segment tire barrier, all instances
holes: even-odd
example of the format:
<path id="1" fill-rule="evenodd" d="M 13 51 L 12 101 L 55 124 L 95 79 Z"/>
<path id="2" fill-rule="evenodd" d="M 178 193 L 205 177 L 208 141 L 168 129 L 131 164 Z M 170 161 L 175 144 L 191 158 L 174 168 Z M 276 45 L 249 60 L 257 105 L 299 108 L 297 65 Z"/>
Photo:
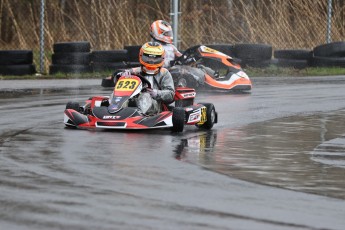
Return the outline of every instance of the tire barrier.
<path id="1" fill-rule="evenodd" d="M 128 62 L 127 64 L 127 68 L 141 67 L 139 66 L 141 65 L 140 62 Z"/>
<path id="2" fill-rule="evenodd" d="M 17 76 L 26 75 L 31 75 L 36 73 L 36 68 L 34 64 L 33 63 L 33 54 L 32 50 L 0 50 L 0 75 L 13 75 Z"/>
<path id="3" fill-rule="evenodd" d="M 50 74 L 55 74 L 59 72 L 64 73 L 79 73 L 98 72 L 113 71 L 117 69 L 122 69 L 140 66 L 138 61 L 139 51 L 142 46 L 125 46 L 125 48 L 120 50 L 101 50 L 91 51 L 91 47 L 89 42 L 81 41 L 79 42 L 69 42 L 55 43 L 53 46 L 52 64 L 50 65 L 49 70 Z"/>
<path id="4" fill-rule="evenodd" d="M 91 46 L 89 42 L 85 41 L 80 41 L 78 42 L 68 42 L 54 43 L 53 46 L 52 64 L 49 67 L 49 74 L 64 73 L 85 73 L 92 72 L 91 61 Z"/>
<path id="5" fill-rule="evenodd" d="M 264 68 L 270 65 L 275 65 L 279 67 L 283 67 L 301 69 L 309 67 L 338 67 L 345 68 L 345 41 L 338 41 L 317 46 L 311 50 L 303 49 L 297 49 L 273 50 L 271 45 L 242 43 L 236 44 L 206 44 L 206 46 L 224 53 L 230 56 L 243 67 L 250 66 L 248 67 Z M 136 67 L 140 66 L 138 58 L 141 45 L 134 45 L 124 46 L 124 49 L 116 50 L 100 50 L 91 52 L 91 46 L 89 42 L 85 41 L 79 41 L 75 42 L 66 42 L 54 43 L 53 48 L 52 63 L 49 67 L 49 74 L 55 74 L 59 72 L 66 73 L 87 73 L 109 71 L 114 71 L 118 69 L 122 69 Z M 33 61 L 33 50 L 0 50 L 0 75 L 31 75 L 36 73 L 36 67 Z M 212 60 L 210 60 L 210 67 L 212 64 Z"/>
<path id="6" fill-rule="evenodd" d="M 275 50 L 273 55 L 275 60 L 274 62 L 276 66 L 281 67 L 300 69 L 306 68 L 310 66 L 311 60 L 313 54 L 311 50 L 299 49 L 288 49 L 284 50 Z"/>
<path id="7" fill-rule="evenodd" d="M 92 67 L 89 65 L 79 65 L 75 64 L 65 65 L 59 65 L 54 64 L 50 65 L 50 74 L 63 73 L 88 73 L 92 72 Z"/>
<path id="8" fill-rule="evenodd" d="M 241 60 L 241 65 L 244 67 L 248 66 L 253 67 L 262 68 L 267 67 L 271 64 L 272 54 L 272 46 L 267 44 L 255 44 L 241 43 L 239 44 L 235 44 L 233 47 L 234 56 L 239 59 Z"/>
<path id="9" fill-rule="evenodd" d="M 125 49 L 121 50 L 111 50 L 103 51 L 101 50 L 97 51 L 93 51 L 91 55 L 91 61 L 94 73 L 95 72 L 112 71 L 116 69 L 120 69 L 127 68 L 128 55 L 128 51 Z"/>
<path id="10" fill-rule="evenodd" d="M 310 60 L 304 60 L 292 59 L 278 58 L 280 59 L 276 59 L 275 63 L 273 64 L 279 67 L 287 68 L 302 69 L 306 68 L 310 66 Z"/>
<path id="11" fill-rule="evenodd" d="M 110 71 L 112 72 L 117 69 L 124 69 L 128 68 L 128 65 L 126 63 L 120 62 L 113 62 L 115 63 L 107 62 L 93 62 L 92 64 L 92 68 L 94 72 L 106 72 Z"/>
<path id="12" fill-rule="evenodd" d="M 76 42 L 64 42 L 54 43 L 53 46 L 53 52 L 56 53 L 62 53 L 79 52 L 90 52 L 91 48 L 91 46 L 89 42 L 87 41 L 78 41 Z"/>
<path id="13" fill-rule="evenodd" d="M 314 56 L 312 60 L 312 66 L 315 67 L 338 67 L 345 68 L 345 56 L 343 57 L 324 57 Z"/>
<path id="14" fill-rule="evenodd" d="M 333 43 L 324 44 L 317 46 L 313 49 L 314 56 L 325 57 L 345 57 L 345 42 L 331 42 Z"/>
<path id="15" fill-rule="evenodd" d="M 128 61 L 131 62 L 139 62 L 139 54 L 141 46 L 142 45 L 131 45 L 129 46 L 124 46 L 124 50 L 125 48 L 128 52 Z"/>
<path id="16" fill-rule="evenodd" d="M 69 53 L 64 52 L 60 53 L 56 53 L 52 54 L 52 62 L 53 64 L 62 65 L 68 65 L 72 64 L 81 65 L 89 65 L 91 61 L 91 58 L 90 53 L 84 52 L 78 52 L 72 53 L 74 52 Z"/>
<path id="17" fill-rule="evenodd" d="M 332 42 L 327 44 L 323 44 L 318 46 L 313 49 L 312 66 L 315 67 L 345 67 L 345 42 L 341 41 L 339 42 Z"/>

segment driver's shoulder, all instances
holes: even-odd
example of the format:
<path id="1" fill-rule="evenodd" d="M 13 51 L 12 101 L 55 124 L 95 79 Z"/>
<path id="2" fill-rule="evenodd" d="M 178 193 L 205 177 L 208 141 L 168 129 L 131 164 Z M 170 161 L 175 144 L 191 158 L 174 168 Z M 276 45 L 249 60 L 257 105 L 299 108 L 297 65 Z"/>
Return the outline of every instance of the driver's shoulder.
<path id="1" fill-rule="evenodd" d="M 167 74 L 170 74 L 169 70 L 167 68 L 163 67 L 161 67 L 160 72 L 161 75 L 163 76 Z"/>

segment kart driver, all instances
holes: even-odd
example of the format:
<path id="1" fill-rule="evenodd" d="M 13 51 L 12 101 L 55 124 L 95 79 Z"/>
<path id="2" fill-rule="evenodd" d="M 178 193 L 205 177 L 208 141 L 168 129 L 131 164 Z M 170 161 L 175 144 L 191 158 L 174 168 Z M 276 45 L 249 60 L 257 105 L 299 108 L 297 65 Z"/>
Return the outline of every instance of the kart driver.
<path id="1" fill-rule="evenodd" d="M 131 69 L 127 69 L 122 72 L 115 74 L 118 76 L 129 76 L 133 74 L 139 74 L 148 80 L 151 84 L 151 88 L 147 88 L 147 91 L 140 94 L 136 101 L 138 107 L 144 115 L 153 115 L 161 112 L 161 103 L 168 104 L 172 103 L 174 98 L 175 90 L 174 86 L 173 79 L 170 73 L 167 69 L 163 67 L 165 56 L 165 51 L 161 44 L 154 42 L 146 42 L 141 48 L 139 54 L 139 61 L 141 65 L 140 67 L 136 67 Z M 114 77 L 115 81 L 118 78 Z"/>
<path id="2" fill-rule="evenodd" d="M 171 67 L 171 61 L 175 60 L 178 57 L 182 56 L 182 53 L 178 51 L 178 49 L 172 44 L 173 40 L 173 33 L 171 25 L 167 22 L 163 20 L 156 20 L 151 24 L 150 35 L 152 37 L 152 41 L 160 43 L 163 47 L 165 51 L 165 56 L 164 67 L 167 68 Z"/>
<path id="3" fill-rule="evenodd" d="M 173 33 L 171 25 L 167 22 L 163 20 L 155 20 L 151 25 L 150 36 L 152 37 L 152 41 L 154 41 L 160 43 L 163 47 L 165 51 L 166 59 L 165 57 L 164 67 L 166 68 L 170 68 L 171 66 L 172 61 L 179 57 L 181 57 L 183 54 L 172 44 L 173 40 Z M 201 64 L 198 64 L 198 68 L 202 70 L 206 73 L 215 78 L 219 77 L 219 73 L 210 68 L 205 66 Z M 187 59 L 186 64 L 190 62 L 194 64 L 194 58 L 191 58 Z"/>

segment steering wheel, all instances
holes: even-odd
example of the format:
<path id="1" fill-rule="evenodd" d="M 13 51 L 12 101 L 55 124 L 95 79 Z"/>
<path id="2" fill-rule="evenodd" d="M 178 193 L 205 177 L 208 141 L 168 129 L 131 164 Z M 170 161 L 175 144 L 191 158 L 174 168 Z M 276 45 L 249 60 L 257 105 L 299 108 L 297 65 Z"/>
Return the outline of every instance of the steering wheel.
<path id="1" fill-rule="evenodd" d="M 143 83 L 143 87 L 142 92 L 145 92 L 147 88 L 152 88 L 152 86 L 150 82 L 151 81 L 149 81 L 139 73 L 140 74 L 133 74 L 136 76 L 140 78 Z"/>
<path id="2" fill-rule="evenodd" d="M 195 58 L 197 52 L 196 51 L 200 46 L 201 45 L 196 45 L 192 47 L 191 47 L 184 51 L 182 55 L 171 62 L 173 62 L 172 65 L 172 66 L 178 64 L 182 65 L 183 64 L 187 64 L 187 63 L 190 59 Z"/>

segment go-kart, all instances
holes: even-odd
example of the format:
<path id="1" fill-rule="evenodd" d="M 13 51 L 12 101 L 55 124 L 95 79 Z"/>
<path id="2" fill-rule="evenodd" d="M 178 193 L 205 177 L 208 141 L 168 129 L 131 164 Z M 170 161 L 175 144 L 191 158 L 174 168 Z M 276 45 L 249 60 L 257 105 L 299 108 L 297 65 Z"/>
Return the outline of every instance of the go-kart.
<path id="1" fill-rule="evenodd" d="M 179 86 L 195 88 L 207 88 L 224 90 L 229 91 L 248 91 L 252 89 L 252 82 L 235 59 L 221 52 L 203 45 L 197 45 L 186 50 L 183 55 L 172 62 L 172 66 L 169 70 L 173 77 L 175 85 Z"/>
<path id="2" fill-rule="evenodd" d="M 152 88 L 150 82 L 145 78 L 139 75 L 132 75 L 130 76 L 118 76 L 116 82 L 113 92 L 111 96 L 94 96 L 89 98 L 83 106 L 80 106 L 78 102 L 68 102 L 64 114 L 64 123 L 67 127 L 82 128 L 86 129 L 90 128 L 113 129 L 147 129 L 168 128 L 175 132 L 182 132 L 185 125 L 193 125 L 199 128 L 207 129 L 211 129 L 218 119 L 218 116 L 213 103 L 201 103 L 195 104 L 194 101 L 196 94 L 194 89 L 183 87 L 176 88 L 174 98 L 175 105 L 170 104 L 168 105 L 162 104 L 162 110 L 159 114 L 147 115 L 143 114 L 139 108 L 135 99 L 148 88 Z"/>

